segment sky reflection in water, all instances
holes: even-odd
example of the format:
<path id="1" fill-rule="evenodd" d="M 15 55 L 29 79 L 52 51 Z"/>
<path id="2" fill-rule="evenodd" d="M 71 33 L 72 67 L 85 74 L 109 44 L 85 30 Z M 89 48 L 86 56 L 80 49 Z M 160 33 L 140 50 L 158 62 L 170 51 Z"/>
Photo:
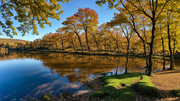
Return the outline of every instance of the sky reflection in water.
<path id="1" fill-rule="evenodd" d="M 56 74 L 52 74 L 50 70 L 48 68 L 44 68 L 44 66 L 42 66 L 42 63 L 43 62 L 32 59 L 22 59 L 24 60 L 19 59 L 15 59 L 11 60 L 5 61 L 0 61 L 0 101 L 10 101 L 14 99 L 15 99 L 18 101 L 22 98 L 22 100 L 26 99 L 30 97 L 35 98 L 39 97 L 43 94 L 45 93 L 52 94 L 58 94 L 58 92 L 65 92 L 62 90 L 74 92 L 80 89 L 82 90 L 87 88 L 84 88 L 86 87 L 80 85 L 78 82 L 72 83 L 69 82 L 68 78 L 64 77 L 61 77 L 55 73 Z"/>

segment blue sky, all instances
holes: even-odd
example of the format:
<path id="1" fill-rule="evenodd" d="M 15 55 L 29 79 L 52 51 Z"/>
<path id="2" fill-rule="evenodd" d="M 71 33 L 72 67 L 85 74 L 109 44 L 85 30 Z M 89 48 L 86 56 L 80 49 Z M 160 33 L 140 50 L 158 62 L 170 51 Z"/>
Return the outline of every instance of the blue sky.
<path id="1" fill-rule="evenodd" d="M 59 28 L 63 26 L 61 23 L 66 20 L 66 18 L 72 15 L 77 12 L 79 7 L 82 8 L 88 7 L 94 9 L 98 14 L 99 20 L 98 18 L 99 22 L 99 25 L 106 22 L 111 20 L 114 15 L 114 12 L 118 12 L 115 8 L 113 9 L 112 10 L 107 7 L 109 5 L 105 4 L 101 7 L 96 4 L 95 5 L 96 0 L 72 0 L 68 3 L 61 3 L 61 9 L 64 10 L 64 13 L 60 15 L 61 20 L 59 21 L 53 19 L 49 19 L 49 20 L 52 24 L 51 28 L 49 25 L 45 25 L 45 29 L 44 27 L 43 29 L 38 26 L 39 35 L 38 36 L 36 35 L 31 34 L 31 30 L 30 33 L 26 33 L 25 37 L 24 35 L 23 37 L 21 32 L 18 32 L 18 35 L 14 36 L 13 35 L 13 39 L 20 39 L 25 40 L 32 41 L 38 38 L 42 38 L 46 33 L 53 32 L 53 33 Z M 0 35 L 0 38 L 10 38 L 4 34 L 2 35 Z M 16 27 L 20 26 L 19 25 L 17 21 L 14 21 L 14 26 Z M 0 30 L 1 31 L 2 31 L 1 27 Z"/>

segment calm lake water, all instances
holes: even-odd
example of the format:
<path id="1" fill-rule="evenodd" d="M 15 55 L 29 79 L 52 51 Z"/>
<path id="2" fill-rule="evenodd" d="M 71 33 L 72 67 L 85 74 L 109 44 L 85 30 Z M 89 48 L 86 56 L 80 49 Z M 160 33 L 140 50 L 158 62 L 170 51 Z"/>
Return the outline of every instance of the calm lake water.
<path id="1" fill-rule="evenodd" d="M 81 84 L 88 80 L 90 80 L 100 75 L 101 72 L 111 72 L 120 74 L 124 73 L 125 69 L 126 57 L 101 56 L 91 55 L 93 56 L 85 55 L 81 55 L 62 53 L 43 53 L 27 52 L 25 53 L 22 52 L 18 53 L 8 53 L 0 55 L 0 101 L 10 101 L 14 99 L 17 101 L 22 100 L 29 99 L 30 97 L 35 99 L 38 98 L 45 93 L 49 94 L 58 95 L 59 92 L 63 92 L 68 91 L 73 93 L 78 91 L 88 89 Z M 144 65 L 145 67 L 145 58 L 140 58 L 134 57 L 129 59 L 129 66 L 127 70 L 129 72 L 138 72 L 145 73 Z M 163 60 L 159 59 L 154 59 L 153 64 L 154 68 L 153 69 L 154 72 L 161 71 L 163 66 Z M 180 63 L 176 59 L 175 66 L 180 68 Z M 169 63 L 167 59 L 166 66 L 168 69 Z"/>

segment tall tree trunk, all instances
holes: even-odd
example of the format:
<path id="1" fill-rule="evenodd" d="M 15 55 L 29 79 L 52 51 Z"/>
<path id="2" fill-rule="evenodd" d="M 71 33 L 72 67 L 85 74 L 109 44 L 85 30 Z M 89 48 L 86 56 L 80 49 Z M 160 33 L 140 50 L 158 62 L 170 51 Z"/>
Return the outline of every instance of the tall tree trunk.
<path id="1" fill-rule="evenodd" d="M 167 22 L 167 28 L 168 38 L 168 42 L 170 54 L 170 70 L 173 70 L 174 68 L 174 60 L 173 62 L 174 58 L 171 47 L 171 38 L 170 33 L 169 22 Z"/>
<path id="2" fill-rule="evenodd" d="M 152 34 L 151 43 L 149 44 L 150 48 L 149 57 L 149 63 L 148 70 L 148 74 L 150 77 L 153 73 L 152 74 L 153 65 L 152 61 L 153 49 L 154 42 L 155 34 L 154 36 L 155 32 L 155 21 L 153 18 L 152 23 L 153 24 L 152 27 Z M 155 14 L 152 15 L 155 16 Z M 154 11 L 153 13 L 155 13 Z M 156 17 L 152 17 L 154 18 Z"/>
<path id="3" fill-rule="evenodd" d="M 76 31 L 75 33 L 78 37 L 79 42 L 82 50 L 82 53 L 84 53 L 83 45 L 82 44 L 81 39 L 78 33 Z"/>
<path id="4" fill-rule="evenodd" d="M 127 45 L 127 50 L 126 59 L 127 57 L 126 66 L 125 73 L 127 73 L 128 64 L 129 60 L 129 50 L 130 44 L 130 40 L 127 36 L 128 46 Z"/>
<path id="5" fill-rule="evenodd" d="M 153 49 L 153 44 L 151 42 L 150 47 L 149 59 L 149 63 L 148 70 L 149 71 L 148 74 L 149 76 L 152 75 L 152 70 L 153 66 L 152 61 Z"/>
<path id="6" fill-rule="evenodd" d="M 172 60 L 173 66 L 173 68 L 175 64 L 174 60 L 175 50 L 176 46 L 176 42 L 175 38 L 173 39 L 174 45 L 173 52 L 173 56 Z M 174 37 L 176 37 L 176 32 L 174 32 Z M 177 25 L 177 23 L 175 26 L 175 30 Z"/>
<path id="7" fill-rule="evenodd" d="M 172 57 L 173 69 L 174 69 L 175 62 L 174 61 L 175 49 L 176 45 L 175 47 L 175 38 L 174 41 L 174 45 Z"/>
<path id="8" fill-rule="evenodd" d="M 144 41 L 143 40 L 144 52 L 146 59 L 146 67 L 148 67 L 148 56 L 146 50 L 146 46 Z"/>
<path id="9" fill-rule="evenodd" d="M 85 30 L 86 39 L 86 43 L 88 47 L 89 55 L 91 54 L 91 50 L 88 42 L 87 31 L 87 27 L 83 30 Z"/>
<path id="10" fill-rule="evenodd" d="M 166 63 L 165 58 L 165 53 L 164 44 L 164 40 L 162 36 L 161 37 L 162 42 L 163 54 L 163 70 L 165 70 L 165 61 Z"/>

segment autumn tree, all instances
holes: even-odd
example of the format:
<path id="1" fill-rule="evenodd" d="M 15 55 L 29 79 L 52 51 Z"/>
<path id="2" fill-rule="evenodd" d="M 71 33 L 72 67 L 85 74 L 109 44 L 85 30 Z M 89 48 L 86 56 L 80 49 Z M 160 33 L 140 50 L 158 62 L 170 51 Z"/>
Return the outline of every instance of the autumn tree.
<path id="1" fill-rule="evenodd" d="M 178 33 L 179 25 L 179 13 L 176 11 L 178 11 L 180 7 L 178 3 L 179 2 L 172 1 L 169 3 L 168 4 L 166 8 L 166 12 L 164 12 L 164 19 L 165 17 L 164 21 L 165 19 L 167 29 L 165 30 L 167 30 L 168 42 L 170 57 L 170 69 L 173 70 L 174 68 L 174 56 L 177 49 L 178 42 L 179 38 L 178 35 L 179 37 Z"/>
<path id="2" fill-rule="evenodd" d="M 148 39 L 150 39 L 151 38 L 147 36 L 151 35 L 149 34 L 150 32 L 151 31 L 147 29 L 151 26 L 151 23 L 149 23 L 150 21 L 151 20 L 146 17 L 144 16 L 146 15 L 141 15 L 139 18 L 142 20 L 140 25 L 139 25 L 141 28 L 141 32 L 140 30 L 141 35 L 144 39 L 145 40 L 147 41 L 145 42 L 145 41 L 142 40 L 141 41 L 143 42 L 144 54 L 146 58 L 146 64 L 145 68 L 147 68 L 149 66 L 148 59 L 148 53 L 150 52 L 147 51 L 148 45 L 149 44 L 145 43 L 148 42 L 152 41 Z"/>
<path id="3" fill-rule="evenodd" d="M 42 46 L 46 49 L 50 49 L 54 44 L 53 40 L 52 39 L 53 34 L 54 33 L 50 32 L 46 34 L 42 37 L 42 41 L 44 46 Z"/>
<path id="4" fill-rule="evenodd" d="M 86 43 L 88 47 L 89 54 L 91 54 L 91 50 L 88 42 L 88 30 L 95 30 L 95 26 L 97 26 L 98 22 L 98 15 L 96 11 L 92 9 L 88 8 L 82 9 L 84 8 L 79 8 L 77 14 L 76 12 L 75 17 L 77 17 L 77 21 L 82 25 L 80 25 L 83 30 L 84 30 L 86 38 Z"/>
<path id="5" fill-rule="evenodd" d="M 100 41 L 103 43 L 100 45 L 104 46 L 105 51 L 107 54 L 107 48 L 108 44 L 107 40 L 108 42 L 108 38 L 110 38 L 110 36 L 108 32 L 108 27 L 106 23 L 104 23 L 99 26 L 98 27 L 97 31 L 98 29 L 98 36 L 100 37 Z M 102 52 L 102 49 L 101 50 Z"/>
<path id="6" fill-rule="evenodd" d="M 99 34 L 98 27 L 96 27 L 95 30 L 88 30 L 88 31 L 92 37 L 90 40 L 94 40 L 95 43 L 98 49 L 99 54 L 100 52 L 100 44 L 99 46 L 100 42 L 98 41 L 98 37 L 100 37 Z"/>
<path id="7" fill-rule="evenodd" d="M 65 50 L 64 42 L 64 38 L 65 30 L 64 28 L 57 28 L 59 29 L 55 31 L 59 34 L 60 34 L 60 38 L 63 51 Z"/>
<path id="8" fill-rule="evenodd" d="M 159 39 L 159 41 L 162 41 L 157 43 L 161 43 L 162 49 L 162 51 L 161 51 L 163 55 L 163 70 L 165 70 L 166 58 L 165 60 L 166 55 L 165 50 L 165 42 L 167 41 L 165 41 L 167 38 L 166 32 L 162 29 L 166 29 L 165 25 L 164 27 L 165 23 L 164 25 L 161 21 L 158 22 L 157 35 L 157 39 Z"/>
<path id="9" fill-rule="evenodd" d="M 142 41 L 144 41 L 150 46 L 149 59 L 149 64 L 148 68 L 149 70 L 148 75 L 150 75 L 152 74 L 152 70 L 153 66 L 152 61 L 153 50 L 154 40 L 155 36 L 156 22 L 159 17 L 164 9 L 171 0 L 154 0 L 150 1 L 130 0 L 99 0 L 95 2 L 101 6 L 105 3 L 108 2 L 110 8 L 116 7 L 120 12 L 124 12 L 124 13 L 129 15 L 128 19 L 127 20 L 131 25 L 133 29 Z M 151 42 L 146 42 L 147 41 L 143 38 L 141 36 L 139 32 L 138 24 L 137 20 L 138 20 L 139 15 L 146 15 L 144 16 L 150 19 L 151 27 Z"/>
<path id="10" fill-rule="evenodd" d="M 59 39 L 61 39 L 62 35 L 61 33 L 54 33 L 52 36 L 52 40 L 55 44 L 56 46 L 56 48 L 57 50 L 60 42 Z"/>
<path id="11" fill-rule="evenodd" d="M 112 19 L 111 22 L 108 23 L 112 26 L 119 26 L 119 28 L 117 29 L 121 30 L 117 33 L 120 35 L 122 35 L 122 33 L 125 37 L 127 42 L 126 57 L 127 58 L 126 65 L 125 73 L 127 73 L 128 63 L 129 59 L 130 47 L 130 43 L 133 33 L 134 32 L 129 23 L 126 22 L 126 17 L 122 14 L 120 14 L 114 13 L 113 21 Z M 122 36 L 121 39 L 122 41 Z"/>
<path id="12" fill-rule="evenodd" d="M 122 37 L 122 33 L 120 32 L 120 28 L 114 27 L 109 23 L 106 24 L 110 27 L 108 27 L 108 31 L 110 34 L 112 38 L 115 42 L 116 46 L 118 50 L 119 55 L 120 54 L 119 43 L 121 38 L 119 37 Z M 112 30 L 111 31 L 111 29 L 112 29 Z"/>
<path id="13" fill-rule="evenodd" d="M 4 33 L 5 34 L 8 36 L 13 37 L 13 35 L 17 35 L 17 33 L 16 29 L 17 29 L 23 33 L 22 35 L 25 35 L 25 33 L 29 33 L 29 30 L 33 29 L 32 35 L 33 34 L 39 35 L 38 34 L 36 22 L 37 21 L 39 26 L 42 28 L 44 28 L 44 24 L 51 26 L 51 22 L 49 22 L 49 18 L 60 20 L 59 14 L 63 14 L 63 10 L 61 10 L 61 5 L 58 3 L 63 2 L 68 2 L 71 0 L 1 0 L 0 9 L 0 15 L 1 19 L 0 22 L 0 27 L 2 28 L 3 32 L 0 32 L 0 34 Z M 20 23 L 20 26 L 16 28 L 13 25 L 13 21 L 12 17 Z M 13 12 L 17 13 L 17 15 L 13 14 Z M 14 34 L 11 34 L 12 33 Z"/>
<path id="14" fill-rule="evenodd" d="M 70 45 L 71 43 L 73 47 L 75 52 L 77 51 L 76 47 L 76 43 L 75 42 L 77 37 L 73 34 L 75 33 L 69 30 L 65 30 L 65 36 L 66 34 L 65 38 L 66 42 L 70 42 Z"/>
<path id="15" fill-rule="evenodd" d="M 66 26 L 62 29 L 67 30 L 69 30 L 67 31 L 73 32 L 77 35 L 79 42 L 80 45 L 82 50 L 82 53 L 84 53 L 84 51 L 81 36 L 80 38 L 80 33 L 82 29 L 81 26 L 81 25 L 77 20 L 77 18 L 74 14 L 73 16 L 66 18 L 66 20 L 61 23 Z"/>

